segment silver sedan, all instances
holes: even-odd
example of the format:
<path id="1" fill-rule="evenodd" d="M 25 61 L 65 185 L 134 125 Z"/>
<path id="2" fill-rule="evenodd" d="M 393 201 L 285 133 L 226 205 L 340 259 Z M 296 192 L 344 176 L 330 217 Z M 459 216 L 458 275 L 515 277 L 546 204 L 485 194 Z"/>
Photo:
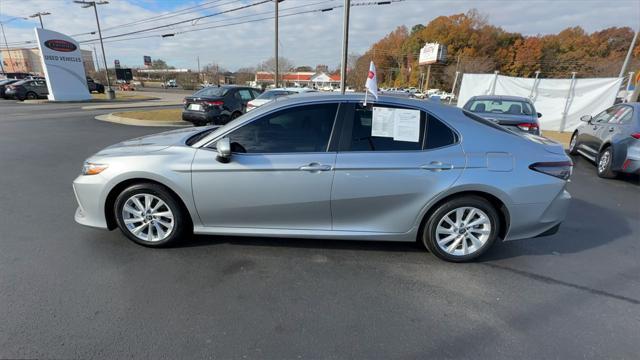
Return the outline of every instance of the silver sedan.
<path id="1" fill-rule="evenodd" d="M 182 129 L 130 140 L 108 147 L 87 159 L 73 186 L 79 206 L 74 217 L 79 224 L 111 230 L 118 227 L 128 238 L 141 245 L 155 247 L 177 244 L 193 233 L 197 234 L 400 241 L 419 241 L 431 252 L 444 260 L 459 262 L 471 260 L 488 250 L 495 241 L 520 239 L 555 233 L 565 216 L 571 198 L 565 188 L 573 166 L 561 145 L 533 134 L 517 134 L 458 108 L 417 100 L 381 96 L 378 101 L 363 105 L 363 94 L 331 95 L 299 95 L 263 106 L 221 127 Z"/>

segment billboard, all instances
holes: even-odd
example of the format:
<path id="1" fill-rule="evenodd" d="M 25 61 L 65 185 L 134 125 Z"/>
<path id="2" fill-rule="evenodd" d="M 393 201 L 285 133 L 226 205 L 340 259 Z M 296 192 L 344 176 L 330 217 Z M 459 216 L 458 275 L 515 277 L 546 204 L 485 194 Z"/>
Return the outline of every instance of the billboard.
<path id="1" fill-rule="evenodd" d="M 132 70 L 129 68 L 117 68 L 116 71 L 116 79 L 119 80 L 130 81 L 133 79 Z"/>
<path id="2" fill-rule="evenodd" d="M 424 47 L 420 49 L 419 61 L 419 65 L 425 65 L 437 63 L 446 61 L 446 47 L 438 43 L 426 43 Z"/>
<path id="3" fill-rule="evenodd" d="M 86 80 L 86 76 L 82 57 L 78 43 L 70 37 L 60 33 L 35 27 L 35 32 L 41 57 L 42 66 L 47 83 L 48 93 L 48 99 L 52 101 L 68 101 L 87 100 L 91 99 Z"/>
<path id="4" fill-rule="evenodd" d="M 144 64 L 146 67 L 150 67 L 152 64 L 151 57 L 149 56 L 143 56 Z"/>

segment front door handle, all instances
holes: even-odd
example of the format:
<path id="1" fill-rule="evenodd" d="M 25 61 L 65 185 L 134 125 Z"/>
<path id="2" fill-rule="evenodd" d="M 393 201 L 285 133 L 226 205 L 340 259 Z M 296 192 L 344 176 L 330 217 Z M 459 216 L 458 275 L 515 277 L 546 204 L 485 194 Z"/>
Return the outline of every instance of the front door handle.
<path id="1" fill-rule="evenodd" d="M 610 127 L 609 130 L 609 132 L 612 132 L 616 129 L 614 127 Z"/>
<path id="2" fill-rule="evenodd" d="M 299 170 L 304 171 L 316 172 L 323 171 L 328 171 L 332 169 L 332 166 L 328 165 L 324 165 L 317 163 L 310 163 L 310 164 L 299 167 Z"/>
<path id="3" fill-rule="evenodd" d="M 449 170 L 453 169 L 453 164 L 443 163 L 439 161 L 434 161 L 426 165 L 421 166 L 421 169 L 432 171 L 436 171 Z"/>

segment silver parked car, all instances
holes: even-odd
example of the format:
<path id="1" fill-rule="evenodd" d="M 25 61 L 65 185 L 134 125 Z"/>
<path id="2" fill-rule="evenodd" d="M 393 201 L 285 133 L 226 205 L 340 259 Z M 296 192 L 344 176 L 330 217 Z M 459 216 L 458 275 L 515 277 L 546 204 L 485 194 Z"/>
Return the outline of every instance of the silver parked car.
<path id="1" fill-rule="evenodd" d="M 74 181 L 73 186 L 79 205 L 74 219 L 81 224 L 106 229 L 120 228 L 127 237 L 139 244 L 154 247 L 178 243 L 192 232 L 200 234 L 400 241 L 420 241 L 439 258 L 457 262 L 468 261 L 484 253 L 495 241 L 527 238 L 554 233 L 564 218 L 571 197 L 565 189 L 573 164 L 558 143 L 531 134 L 516 134 L 462 109 L 411 99 L 381 96 L 375 103 L 362 106 L 363 94 L 331 95 L 302 95 L 267 104 L 221 127 L 189 128 L 138 138 L 108 147 L 87 159 L 80 176 Z"/>

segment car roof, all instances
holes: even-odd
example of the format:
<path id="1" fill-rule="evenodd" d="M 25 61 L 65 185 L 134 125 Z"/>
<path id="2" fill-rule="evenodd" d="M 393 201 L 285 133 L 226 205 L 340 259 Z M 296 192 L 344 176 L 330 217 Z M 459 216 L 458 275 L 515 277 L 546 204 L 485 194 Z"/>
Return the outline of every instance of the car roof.
<path id="1" fill-rule="evenodd" d="M 500 95 L 479 95 L 477 96 L 473 96 L 472 99 L 475 100 L 497 100 L 516 101 L 520 101 L 531 102 L 528 98 L 516 96 Z"/>

